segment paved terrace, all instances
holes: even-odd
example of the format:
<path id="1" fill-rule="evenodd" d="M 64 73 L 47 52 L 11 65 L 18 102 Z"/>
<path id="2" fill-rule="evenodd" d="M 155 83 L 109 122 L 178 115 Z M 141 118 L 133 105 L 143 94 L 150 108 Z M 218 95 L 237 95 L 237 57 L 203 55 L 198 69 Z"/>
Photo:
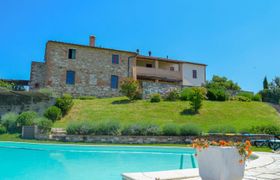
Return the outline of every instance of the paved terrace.
<path id="1" fill-rule="evenodd" d="M 280 154 L 274 153 L 269 153 L 259 152 L 254 154 L 260 157 L 258 159 L 249 161 L 246 165 L 245 175 L 244 180 L 280 180 Z M 202 180 L 199 176 L 198 169 L 196 168 L 194 169 L 181 170 L 165 171 L 158 172 L 128 173 L 124 173 L 123 175 L 123 179 L 126 180 L 176 180 Z"/>

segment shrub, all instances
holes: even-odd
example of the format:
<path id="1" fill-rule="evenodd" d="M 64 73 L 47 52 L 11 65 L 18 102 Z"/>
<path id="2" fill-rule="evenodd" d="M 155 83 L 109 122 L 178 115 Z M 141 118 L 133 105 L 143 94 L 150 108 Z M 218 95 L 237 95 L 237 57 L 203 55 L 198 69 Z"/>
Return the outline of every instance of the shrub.
<path id="1" fill-rule="evenodd" d="M 235 96 L 231 98 L 231 100 L 236 101 L 246 102 L 250 102 L 252 100 L 247 97 L 243 96 Z"/>
<path id="2" fill-rule="evenodd" d="M 180 92 L 176 89 L 172 89 L 174 90 L 169 91 L 167 94 L 165 99 L 168 101 L 175 101 L 179 99 L 180 99 Z"/>
<path id="3" fill-rule="evenodd" d="M 120 135 L 121 133 L 121 127 L 118 121 L 105 121 L 107 122 L 103 122 L 99 123 L 96 129 L 96 134 L 99 135 Z"/>
<path id="4" fill-rule="evenodd" d="M 13 133 L 18 131 L 19 129 L 17 127 L 17 122 L 18 114 L 11 112 L 4 114 L 1 119 L 1 124 L 6 128 L 8 132 Z"/>
<path id="5" fill-rule="evenodd" d="M 236 129 L 232 126 L 228 125 L 216 125 L 218 126 L 214 126 L 209 129 L 208 133 L 223 133 L 221 134 L 230 133 L 236 133 Z"/>
<path id="6" fill-rule="evenodd" d="M 190 97 L 190 99 L 191 103 L 190 101 L 191 109 L 194 111 L 192 112 L 198 113 L 199 110 L 202 106 L 202 102 L 205 97 L 206 97 L 206 93 L 207 93 L 206 89 L 202 87 L 193 87 L 192 89 L 193 91 Z"/>
<path id="7" fill-rule="evenodd" d="M 44 116 L 49 119 L 53 121 L 55 121 L 61 119 L 62 115 L 61 109 L 55 106 L 52 106 L 50 107 L 45 111 Z"/>
<path id="8" fill-rule="evenodd" d="M 225 89 L 219 88 L 209 88 L 207 91 L 207 99 L 213 101 L 225 101 L 229 99 L 229 94 Z"/>
<path id="9" fill-rule="evenodd" d="M 137 124 L 133 124 L 127 125 L 127 126 L 123 128 L 121 134 L 124 135 L 128 135 L 143 136 L 152 135 L 150 136 L 160 135 L 161 133 L 160 127 L 158 125 L 147 123 L 149 124 L 141 123 L 143 124 L 138 123 Z"/>
<path id="10" fill-rule="evenodd" d="M 161 95 L 159 94 L 152 94 L 150 100 L 150 102 L 155 103 L 162 101 L 161 100 Z"/>
<path id="11" fill-rule="evenodd" d="M 95 134 L 96 132 L 96 128 L 94 124 L 92 122 L 88 121 L 76 121 L 69 123 L 66 129 L 67 134 L 78 135 L 88 135 Z"/>
<path id="12" fill-rule="evenodd" d="M 280 127 L 275 125 L 262 125 L 258 126 L 253 126 L 250 130 L 251 133 L 260 134 L 270 134 L 275 135 L 280 134 Z"/>
<path id="13" fill-rule="evenodd" d="M 73 99 L 71 95 L 65 94 L 60 98 L 57 98 L 56 101 L 55 106 L 56 106 L 61 109 L 62 115 L 66 115 L 73 105 Z"/>
<path id="14" fill-rule="evenodd" d="M 181 93 L 180 98 L 182 101 L 186 101 L 190 100 L 191 95 L 193 92 L 192 93 L 192 88 L 184 88 Z"/>
<path id="15" fill-rule="evenodd" d="M 163 126 L 163 135 L 170 136 L 175 136 L 179 134 L 178 126 L 175 124 L 167 124 Z"/>
<path id="16" fill-rule="evenodd" d="M 121 81 L 121 93 L 128 97 L 131 100 L 135 100 L 137 96 L 138 93 L 139 95 L 140 88 L 139 83 L 138 81 L 133 79 L 134 78 L 127 78 Z"/>
<path id="17" fill-rule="evenodd" d="M 52 121 L 46 118 L 42 117 L 38 118 L 37 117 L 34 121 L 38 126 L 38 127 L 41 132 L 42 133 L 46 133 L 50 132 L 51 129 L 53 124 Z"/>
<path id="18" fill-rule="evenodd" d="M 81 96 L 77 99 L 84 100 L 92 100 L 97 98 L 94 96 Z"/>
<path id="19" fill-rule="evenodd" d="M 0 134 L 3 134 L 7 132 L 7 131 L 6 127 L 0 124 Z"/>
<path id="20" fill-rule="evenodd" d="M 250 92 L 241 92 L 236 95 L 239 96 L 247 97 L 247 99 L 252 100 L 254 96 L 254 94 Z"/>
<path id="21" fill-rule="evenodd" d="M 24 126 L 29 126 L 34 125 L 34 120 L 37 116 L 37 113 L 32 111 L 25 111 L 27 112 L 22 112 L 18 117 L 16 123 L 17 121 L 17 124 L 19 127 Z"/>
<path id="22" fill-rule="evenodd" d="M 202 131 L 197 125 L 193 124 L 187 124 L 180 127 L 180 135 L 183 136 L 190 136 L 199 135 L 203 132 Z"/>
<path id="23" fill-rule="evenodd" d="M 278 104 L 280 99 L 280 88 L 274 88 L 272 89 L 266 89 L 260 92 L 260 93 L 262 97 L 262 101 L 264 102 L 268 102 Z"/>
<path id="24" fill-rule="evenodd" d="M 252 99 L 254 101 L 262 101 L 262 99 L 261 94 L 258 93 L 254 95 Z"/>
<path id="25" fill-rule="evenodd" d="M 46 88 L 42 88 L 37 91 L 47 96 L 52 97 L 54 96 L 54 94 L 52 90 L 53 89 Z"/>

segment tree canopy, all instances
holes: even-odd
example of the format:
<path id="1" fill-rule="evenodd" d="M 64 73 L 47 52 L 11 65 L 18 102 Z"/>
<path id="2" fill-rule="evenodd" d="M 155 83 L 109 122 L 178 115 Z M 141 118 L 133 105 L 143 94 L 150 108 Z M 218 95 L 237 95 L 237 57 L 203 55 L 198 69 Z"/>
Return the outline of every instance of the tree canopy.
<path id="1" fill-rule="evenodd" d="M 211 78 L 213 79 L 209 81 L 207 81 L 206 86 L 206 88 L 210 89 L 211 88 L 219 89 L 230 90 L 237 91 L 241 89 L 239 85 L 231 80 L 230 80 L 225 77 L 223 77 L 215 75 Z"/>

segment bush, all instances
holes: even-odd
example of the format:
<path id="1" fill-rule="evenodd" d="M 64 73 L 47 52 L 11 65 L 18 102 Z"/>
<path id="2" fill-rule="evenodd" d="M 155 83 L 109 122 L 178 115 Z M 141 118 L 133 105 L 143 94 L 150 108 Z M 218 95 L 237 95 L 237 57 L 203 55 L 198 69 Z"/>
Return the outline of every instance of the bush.
<path id="1" fill-rule="evenodd" d="M 250 102 L 252 100 L 247 97 L 243 96 L 235 96 L 231 98 L 231 100 L 236 101 L 246 102 Z"/>
<path id="2" fill-rule="evenodd" d="M 250 100 L 252 100 L 254 96 L 254 94 L 250 92 L 241 92 L 237 94 L 237 96 L 241 96 L 245 97 Z"/>
<path id="3" fill-rule="evenodd" d="M 42 133 L 46 133 L 50 132 L 51 129 L 53 124 L 52 121 L 46 118 L 42 117 L 38 118 L 37 117 L 34 121 L 38 126 L 38 127 L 41 132 Z"/>
<path id="4" fill-rule="evenodd" d="M 143 124 L 145 123 L 139 124 L 140 123 L 136 124 L 132 124 L 128 125 L 122 129 L 122 130 L 121 134 L 124 135 L 144 136 L 150 135 L 153 136 L 160 135 L 161 133 L 160 127 L 158 125 L 152 124 Z"/>
<path id="5" fill-rule="evenodd" d="M 105 121 L 107 122 L 103 122 L 99 123 L 96 129 L 96 134 L 99 135 L 120 135 L 121 133 L 121 127 L 119 123 L 120 122 L 114 121 Z"/>
<path id="6" fill-rule="evenodd" d="M 46 88 L 42 88 L 37 91 L 45 95 L 50 97 L 54 97 L 54 93 L 53 93 L 52 89 Z"/>
<path id="7" fill-rule="evenodd" d="M 182 101 L 186 101 L 190 100 L 191 94 L 193 93 L 192 88 L 184 88 L 181 93 L 180 98 Z"/>
<path id="8" fill-rule="evenodd" d="M 172 89 L 174 90 L 169 91 L 167 94 L 165 99 L 168 101 L 175 101 L 179 99 L 180 99 L 180 92 L 176 89 Z"/>
<path id="9" fill-rule="evenodd" d="M 236 133 L 236 130 L 233 126 L 227 125 L 220 126 L 218 125 L 216 126 L 214 126 L 209 129 L 208 133 L 223 133 L 221 134 L 230 133 Z"/>
<path id="10" fill-rule="evenodd" d="M 95 134 L 96 132 L 96 128 L 94 124 L 92 122 L 88 121 L 76 121 L 69 123 L 66 129 L 67 134 L 76 135 L 88 135 Z"/>
<path id="11" fill-rule="evenodd" d="M 262 101 L 264 102 L 268 102 L 276 104 L 278 104 L 280 99 L 280 88 L 275 88 L 271 89 L 266 89 L 260 92 L 260 93 L 262 97 Z"/>
<path id="12" fill-rule="evenodd" d="M 94 96 L 81 96 L 77 99 L 84 100 L 93 100 L 97 98 Z"/>
<path id="13" fill-rule="evenodd" d="M 11 112 L 4 114 L 1 119 L 1 124 L 6 128 L 8 132 L 13 133 L 17 132 L 20 130 L 17 127 L 17 122 L 18 114 Z"/>
<path id="14" fill-rule="evenodd" d="M 121 86 L 121 93 L 128 97 L 131 100 L 133 100 L 138 99 L 136 98 L 139 93 L 140 89 L 139 83 L 138 81 L 133 79 L 134 78 L 127 78 L 123 80 L 122 79 Z"/>
<path id="15" fill-rule="evenodd" d="M 55 121 L 61 119 L 62 115 L 61 109 L 55 106 L 52 106 L 50 107 L 45 111 L 44 116 L 49 119 L 53 121 Z"/>
<path id="16" fill-rule="evenodd" d="M 175 124 L 167 124 L 163 126 L 163 135 L 170 136 L 177 136 L 179 133 L 178 126 Z"/>
<path id="17" fill-rule="evenodd" d="M 260 134 L 270 134 L 275 135 L 280 134 L 280 127 L 275 125 L 262 125 L 258 126 L 253 126 L 250 130 L 251 133 Z"/>
<path id="18" fill-rule="evenodd" d="M 61 111 L 63 116 L 66 115 L 73 105 L 73 99 L 71 95 L 66 94 L 64 95 L 60 98 L 57 98 L 56 101 L 55 106 L 56 106 L 61 109 Z"/>
<path id="19" fill-rule="evenodd" d="M 7 132 L 7 131 L 6 127 L 0 124 L 0 134 L 3 134 Z"/>
<path id="20" fill-rule="evenodd" d="M 193 124 L 187 124 L 180 127 L 180 135 L 183 136 L 192 136 L 199 135 L 203 132 L 202 131 L 197 125 Z"/>
<path id="21" fill-rule="evenodd" d="M 209 88 L 207 92 L 207 99 L 213 101 L 225 101 L 229 99 L 229 94 L 225 89 L 219 88 Z"/>
<path id="22" fill-rule="evenodd" d="M 262 99 L 261 94 L 258 93 L 254 95 L 252 99 L 254 101 L 262 101 Z"/>
<path id="23" fill-rule="evenodd" d="M 16 123 L 17 121 L 18 126 L 20 127 L 25 126 L 29 126 L 34 125 L 35 121 L 34 123 L 34 119 L 38 116 L 36 112 L 31 111 L 27 111 L 22 113 L 18 116 Z"/>
<path id="24" fill-rule="evenodd" d="M 207 92 L 205 88 L 201 87 L 193 87 L 192 89 L 193 91 L 190 97 L 190 101 L 191 109 L 192 109 L 194 113 L 198 113 L 199 109 L 202 107 L 202 103 L 203 99 L 207 98 L 206 97 L 206 94 Z"/>
<path id="25" fill-rule="evenodd" d="M 150 100 L 150 102 L 155 103 L 162 101 L 161 100 L 161 95 L 159 94 L 152 94 Z"/>

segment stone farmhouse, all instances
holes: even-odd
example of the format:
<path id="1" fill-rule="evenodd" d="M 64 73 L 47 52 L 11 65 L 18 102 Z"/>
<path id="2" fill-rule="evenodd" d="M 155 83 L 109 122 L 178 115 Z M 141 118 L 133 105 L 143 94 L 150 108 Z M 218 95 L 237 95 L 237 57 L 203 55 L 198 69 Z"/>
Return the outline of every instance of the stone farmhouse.
<path id="1" fill-rule="evenodd" d="M 121 95 L 119 90 L 121 79 L 129 77 L 139 80 L 142 88 L 144 96 L 154 93 L 159 93 L 163 94 L 175 88 L 179 89 L 188 86 L 200 86 L 206 82 L 206 65 L 204 64 L 166 58 L 154 57 L 150 51 L 148 56 L 140 55 L 138 50 L 135 52 L 105 48 L 95 46 L 96 37 L 90 35 L 89 45 L 83 45 L 53 41 L 48 41 L 46 45 L 45 54 L 45 62 L 32 62 L 31 69 L 30 86 L 30 90 L 37 90 L 41 88 L 51 88 L 56 94 L 60 95 L 64 93 L 68 93 L 74 96 L 86 96 L 109 97 Z"/>

